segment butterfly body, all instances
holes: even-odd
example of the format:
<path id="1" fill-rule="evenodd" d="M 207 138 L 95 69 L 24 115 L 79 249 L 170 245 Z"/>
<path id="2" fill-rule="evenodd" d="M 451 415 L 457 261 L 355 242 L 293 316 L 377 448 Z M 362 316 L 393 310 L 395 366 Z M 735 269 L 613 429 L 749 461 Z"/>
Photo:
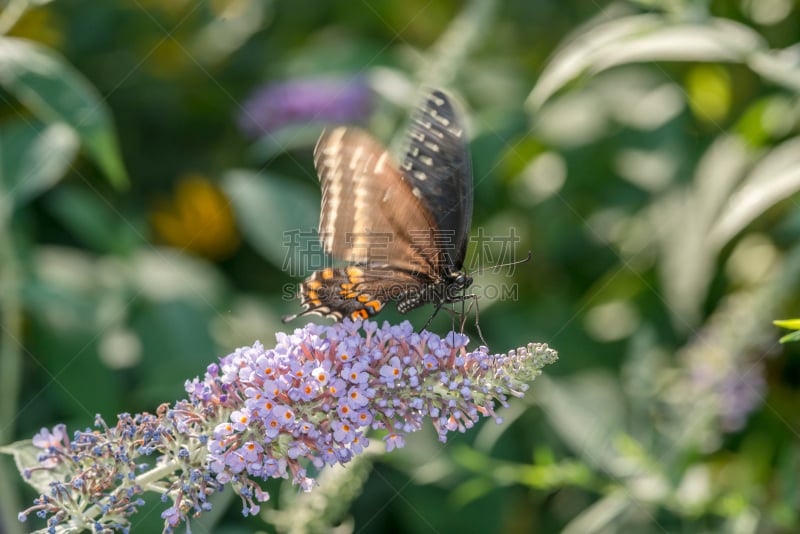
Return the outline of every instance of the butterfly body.
<path id="1" fill-rule="evenodd" d="M 404 161 L 398 165 L 383 145 L 361 129 L 340 127 L 323 133 L 315 148 L 314 159 L 322 190 L 319 232 L 324 251 L 347 265 L 318 270 L 301 284 L 300 294 L 303 312 L 283 319 L 290 320 L 299 315 L 316 314 L 341 320 L 346 317 L 366 319 L 380 312 L 387 302 L 395 302 L 401 314 L 428 303 L 440 307 L 444 304 L 463 300 L 472 279 L 462 272 L 472 213 L 472 179 L 464 128 L 450 98 L 441 91 L 433 91 L 412 119 Z"/>

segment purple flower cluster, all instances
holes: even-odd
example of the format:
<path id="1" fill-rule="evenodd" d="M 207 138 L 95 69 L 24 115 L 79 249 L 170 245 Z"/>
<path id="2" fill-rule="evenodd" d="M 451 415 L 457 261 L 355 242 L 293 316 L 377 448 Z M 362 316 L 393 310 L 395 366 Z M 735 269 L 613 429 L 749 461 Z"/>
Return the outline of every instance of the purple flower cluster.
<path id="1" fill-rule="evenodd" d="M 238 119 L 238 125 L 241 131 L 251 137 L 259 137 L 273 132 L 287 125 L 309 123 L 361 123 L 368 117 L 372 108 L 372 94 L 364 78 L 359 77 L 352 79 L 340 79 L 330 78 L 299 80 L 270 84 L 254 92 L 244 103 Z"/>
<path id="2" fill-rule="evenodd" d="M 31 440 L 33 450 L 39 450 L 38 464 L 23 469 L 23 475 L 35 488 L 44 491 L 31 507 L 18 515 L 22 522 L 32 513 L 47 520 L 47 532 L 60 532 L 59 527 L 68 524 L 77 530 L 90 529 L 99 532 L 119 531 L 128 532 L 129 518 L 145 501 L 139 496 L 147 490 L 149 482 L 154 479 L 153 473 L 142 475 L 150 466 L 146 463 L 136 464 L 135 459 L 158 452 L 160 465 L 170 464 L 170 457 L 185 457 L 183 441 L 176 439 L 178 433 L 176 413 L 162 405 L 158 415 L 144 413 L 133 416 L 125 413 L 119 415 L 117 425 L 111 429 L 99 415 L 95 417 L 95 425 L 103 430 L 76 431 L 69 442 L 66 426 L 62 424 L 56 425 L 52 432 L 44 428 Z M 196 504 L 196 512 L 209 508 L 205 497 L 223 487 L 211 477 L 203 477 L 198 466 L 185 462 L 180 466 L 171 466 L 168 471 L 185 468 L 176 481 L 194 479 L 199 482 L 185 492 Z"/>
<path id="3" fill-rule="evenodd" d="M 415 333 L 408 321 L 398 326 L 346 321 L 333 326 L 308 325 L 289 334 L 278 334 L 276 347 L 267 349 L 259 343 L 239 349 L 209 367 L 203 379 L 186 381 L 189 398 L 170 408 L 164 404 L 155 415 L 121 415 L 115 428 L 108 428 L 99 417 L 96 422 L 102 431 L 77 432 L 69 443 L 63 425 L 35 436 L 33 446 L 43 451 L 36 466 L 25 470 L 26 479 L 35 471 L 53 473 L 48 489 L 20 519 L 34 512 L 47 519 L 51 530 L 66 522 L 84 528 L 126 530 L 129 516 L 142 502 L 138 495 L 146 491 L 156 491 L 173 504 L 162 513 L 167 533 L 193 516 L 209 509 L 208 496 L 229 484 L 242 499 L 245 515 L 257 513 L 269 496 L 254 480 L 287 477 L 308 492 L 315 484 L 306 469 L 348 462 L 368 445 L 367 430 L 382 430 L 387 451 L 404 445 L 405 434 L 420 429 L 425 419 L 430 418 L 443 441 L 448 432 L 470 428 L 482 416 L 495 416 L 495 402 L 505 405 L 508 395 L 521 396 L 543 366 L 556 360 L 557 354 L 545 345 L 532 344 L 503 355 L 489 355 L 485 346 L 468 353 L 466 336 L 452 332 L 443 338 L 429 332 Z M 142 456 L 156 456 L 155 466 L 133 463 Z"/>

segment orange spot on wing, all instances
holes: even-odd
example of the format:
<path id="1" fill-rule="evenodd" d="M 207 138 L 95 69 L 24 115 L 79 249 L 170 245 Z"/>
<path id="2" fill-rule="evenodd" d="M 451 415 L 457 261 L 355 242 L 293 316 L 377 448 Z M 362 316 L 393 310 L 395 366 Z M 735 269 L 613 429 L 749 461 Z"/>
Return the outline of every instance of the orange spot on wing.
<path id="1" fill-rule="evenodd" d="M 346 268 L 345 273 L 347 274 L 349 281 L 353 284 L 358 284 L 364 281 L 363 277 L 364 273 L 360 268 L 350 266 Z"/>
<path id="2" fill-rule="evenodd" d="M 322 285 L 322 282 L 318 280 L 314 279 L 313 280 L 309 280 L 307 283 L 307 288 L 311 291 L 319 289 Z"/>

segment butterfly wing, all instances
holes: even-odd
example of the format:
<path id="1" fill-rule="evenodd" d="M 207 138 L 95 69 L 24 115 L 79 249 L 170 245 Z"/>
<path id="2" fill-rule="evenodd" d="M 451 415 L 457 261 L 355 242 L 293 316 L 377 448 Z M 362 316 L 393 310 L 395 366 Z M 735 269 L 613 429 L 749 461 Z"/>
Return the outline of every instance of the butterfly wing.
<path id="1" fill-rule="evenodd" d="M 384 146 L 362 130 L 343 127 L 324 132 L 317 143 L 314 154 L 315 166 L 321 183 L 322 199 L 319 232 L 324 251 L 337 259 L 350 263 L 347 267 L 321 269 L 302 282 L 300 293 L 304 310 L 299 314 L 284 317 L 284 322 L 309 313 L 341 319 L 345 317 L 366 319 L 378 313 L 387 301 L 398 300 L 398 309 L 403 313 L 423 303 L 448 301 L 447 291 L 453 284 L 451 271 L 460 270 L 465 256 L 472 213 L 472 184 L 470 163 L 463 126 L 450 99 L 440 91 L 433 91 L 414 117 L 409 133 L 409 147 L 401 170 L 395 164 Z M 460 280 L 457 290 L 465 286 Z"/>
<path id="2" fill-rule="evenodd" d="M 322 196 L 319 231 L 323 249 L 336 259 L 358 264 L 390 266 L 394 269 L 416 273 L 435 273 L 439 263 L 435 233 L 436 223 L 427 206 L 414 192 L 411 185 L 404 179 L 385 147 L 371 136 L 360 129 L 340 127 L 323 133 L 315 149 L 315 166 L 321 182 Z"/>
<path id="3" fill-rule="evenodd" d="M 315 314 L 340 320 L 346 317 L 353 319 L 366 319 L 380 312 L 386 302 L 405 299 L 419 294 L 424 286 L 417 275 L 411 272 L 396 270 L 387 266 L 352 265 L 345 267 L 323 269 L 315 272 L 301 284 L 300 290 L 301 304 L 304 309 L 300 314 L 292 315 L 284 318 L 284 323 L 300 315 Z"/>
<path id="4" fill-rule="evenodd" d="M 448 95 L 439 90 L 433 90 L 413 116 L 408 134 L 408 146 L 401 168 L 405 179 L 424 201 L 435 218 L 436 226 L 439 230 L 439 243 L 446 265 L 458 270 L 462 267 L 468 242 L 473 208 L 473 190 L 471 164 L 464 125 L 456 105 Z"/>

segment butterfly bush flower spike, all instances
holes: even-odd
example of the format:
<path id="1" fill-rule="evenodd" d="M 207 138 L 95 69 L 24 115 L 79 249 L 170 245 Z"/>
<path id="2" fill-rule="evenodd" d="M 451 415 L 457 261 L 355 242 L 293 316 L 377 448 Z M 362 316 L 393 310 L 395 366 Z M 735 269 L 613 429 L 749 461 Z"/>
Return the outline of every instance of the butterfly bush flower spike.
<path id="1" fill-rule="evenodd" d="M 371 435 L 383 440 L 388 451 L 405 446 L 405 435 L 420 429 L 429 418 L 443 442 L 451 431 L 464 432 L 485 415 L 500 420 L 495 412 L 496 404 L 505 406 L 509 396 L 522 396 L 543 367 L 557 359 L 557 353 L 543 344 L 530 344 L 504 354 L 490 355 L 485 347 L 468 351 L 466 337 L 452 332 L 443 338 L 428 332 L 415 333 L 408 321 L 396 326 L 347 320 L 333 326 L 308 325 L 288 333 L 278 333 L 276 346 L 267 349 L 260 343 L 238 349 L 208 367 L 204 377 L 185 382 L 188 399 L 160 407 L 156 414 L 119 415 L 115 426 L 109 427 L 98 415 L 95 430 L 75 431 L 70 442 L 65 425 L 41 431 L 28 446 L 38 450 L 38 464 L 24 468 L 24 476 L 43 493 L 20 517 L 22 521 L 32 514 L 45 518 L 51 533 L 61 528 L 128 532 L 130 516 L 142 505 L 145 492 L 159 492 L 167 505 L 161 515 L 166 533 L 212 507 L 208 498 L 228 484 L 242 500 L 244 515 L 256 514 L 269 496 L 256 481 L 272 478 L 289 478 L 306 492 L 316 485 L 311 473 L 335 464 L 345 464 L 365 450 Z"/>

